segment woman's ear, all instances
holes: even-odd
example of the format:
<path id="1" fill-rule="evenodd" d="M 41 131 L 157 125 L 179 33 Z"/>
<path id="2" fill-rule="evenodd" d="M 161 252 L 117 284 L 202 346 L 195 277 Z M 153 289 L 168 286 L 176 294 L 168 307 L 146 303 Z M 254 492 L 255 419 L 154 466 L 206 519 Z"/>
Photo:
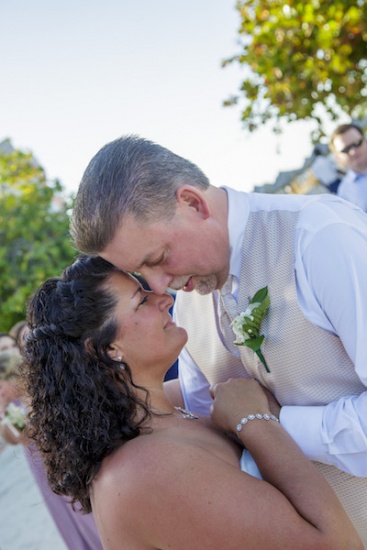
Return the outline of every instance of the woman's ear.
<path id="1" fill-rule="evenodd" d="M 112 344 L 107 351 L 107 353 L 110 358 L 111 359 L 115 361 L 120 362 L 123 360 L 123 355 L 121 351 L 118 347 L 113 344 Z"/>

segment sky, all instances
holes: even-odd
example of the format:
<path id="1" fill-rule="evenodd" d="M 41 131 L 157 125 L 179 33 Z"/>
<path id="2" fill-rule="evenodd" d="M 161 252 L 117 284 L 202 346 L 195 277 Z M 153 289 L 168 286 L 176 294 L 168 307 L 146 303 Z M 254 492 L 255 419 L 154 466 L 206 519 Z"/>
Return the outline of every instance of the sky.
<path id="1" fill-rule="evenodd" d="M 288 126 L 281 137 L 275 136 L 268 127 L 251 134 L 244 130 L 237 107 L 223 107 L 223 101 L 239 90 L 243 69 L 233 64 L 223 70 L 221 61 L 239 51 L 238 42 L 239 15 L 235 9 L 235 0 L 64 0 L 0 0 L 0 61 L 1 73 L 0 98 L 0 141 L 9 137 L 14 147 L 32 151 L 50 179 L 58 178 L 67 191 L 75 193 L 84 170 L 92 157 L 103 145 L 124 134 L 136 134 L 152 140 L 197 164 L 215 186 L 228 185 L 240 190 L 252 191 L 255 185 L 274 182 L 278 172 L 300 168 L 312 150 L 309 124 L 297 123 Z"/>

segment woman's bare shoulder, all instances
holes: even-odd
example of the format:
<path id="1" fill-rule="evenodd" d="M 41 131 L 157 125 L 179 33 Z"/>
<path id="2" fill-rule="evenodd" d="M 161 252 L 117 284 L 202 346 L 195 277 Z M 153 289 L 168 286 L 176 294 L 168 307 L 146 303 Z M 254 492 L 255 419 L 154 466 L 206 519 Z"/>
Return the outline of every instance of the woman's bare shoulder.
<path id="1" fill-rule="evenodd" d="M 166 518 L 170 516 L 170 509 L 177 495 L 182 493 L 186 483 L 184 475 L 178 475 L 178 471 L 183 473 L 188 466 L 188 461 L 195 457 L 195 462 L 202 451 L 172 438 L 157 438 L 153 436 L 142 436 L 130 441 L 122 446 L 110 456 L 105 458 L 100 469 L 93 482 L 91 492 L 92 506 L 95 518 L 103 541 L 107 536 L 111 548 L 134 548 L 137 540 L 149 540 L 161 521 L 162 509 Z M 116 546 L 111 543 L 114 539 Z"/>
<path id="2" fill-rule="evenodd" d="M 124 444 L 111 455 L 105 458 L 93 483 L 95 492 L 115 491 L 117 485 L 123 484 L 125 496 L 129 493 L 129 488 L 136 493 L 140 486 L 145 487 L 149 485 L 153 475 L 157 483 L 162 469 L 166 480 L 168 475 L 177 473 L 177 469 L 186 463 L 188 454 L 192 455 L 201 454 L 203 451 L 175 438 L 154 436 L 154 434 L 148 434 L 132 440 Z"/>

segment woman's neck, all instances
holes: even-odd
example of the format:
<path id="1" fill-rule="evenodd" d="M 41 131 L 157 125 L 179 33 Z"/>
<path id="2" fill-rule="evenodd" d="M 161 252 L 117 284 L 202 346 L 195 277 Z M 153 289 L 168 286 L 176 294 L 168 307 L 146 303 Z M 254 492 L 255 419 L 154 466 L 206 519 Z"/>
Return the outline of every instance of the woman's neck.
<path id="1" fill-rule="evenodd" d="M 170 400 L 164 390 L 163 386 L 159 389 L 156 388 L 152 389 L 147 388 L 149 392 L 149 407 L 153 413 L 157 413 L 170 414 L 175 412 L 174 404 Z"/>

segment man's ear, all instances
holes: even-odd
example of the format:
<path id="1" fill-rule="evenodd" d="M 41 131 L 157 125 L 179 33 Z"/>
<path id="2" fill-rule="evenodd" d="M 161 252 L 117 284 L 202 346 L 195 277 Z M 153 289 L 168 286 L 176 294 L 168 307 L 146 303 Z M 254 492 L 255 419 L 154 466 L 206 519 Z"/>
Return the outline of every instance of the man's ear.
<path id="1" fill-rule="evenodd" d="M 177 202 L 179 207 L 192 208 L 204 219 L 210 218 L 210 211 L 209 206 L 201 190 L 193 186 L 187 185 L 182 185 L 176 192 Z"/>

